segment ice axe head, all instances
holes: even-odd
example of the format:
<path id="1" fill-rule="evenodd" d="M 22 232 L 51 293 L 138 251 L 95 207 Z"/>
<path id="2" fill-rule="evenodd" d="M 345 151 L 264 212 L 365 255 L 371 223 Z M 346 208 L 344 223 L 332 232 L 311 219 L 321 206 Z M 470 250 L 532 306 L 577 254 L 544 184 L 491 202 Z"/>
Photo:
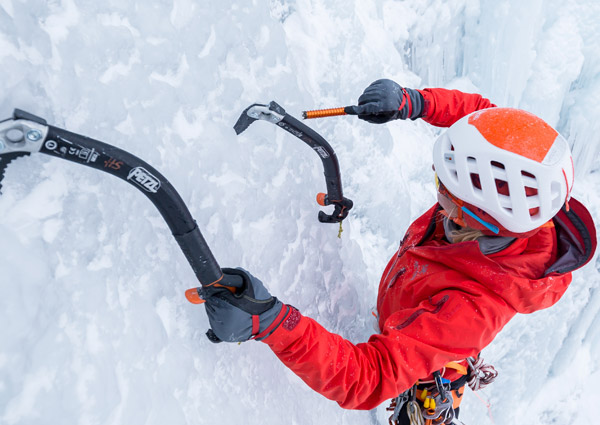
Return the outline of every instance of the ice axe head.
<path id="1" fill-rule="evenodd" d="M 244 131 L 250 126 L 250 124 L 257 120 L 257 118 L 254 118 L 248 115 L 248 111 L 256 106 L 264 106 L 266 105 L 254 104 L 246 108 L 242 113 L 233 127 L 237 135 L 241 134 Z"/>
<path id="2" fill-rule="evenodd" d="M 244 110 L 233 127 L 237 135 L 241 134 L 244 131 L 250 126 L 250 124 L 257 120 L 265 120 L 273 123 L 277 123 L 283 119 L 286 112 L 282 107 L 273 101 L 268 106 L 263 104 L 253 104 Z"/>
<path id="3" fill-rule="evenodd" d="M 34 115 L 16 108 L 13 113 L 13 117 L 0 122 L 0 188 L 6 167 L 12 161 L 20 157 L 29 155 L 30 153 L 39 152 L 48 132 L 48 128 L 45 120 Z"/>

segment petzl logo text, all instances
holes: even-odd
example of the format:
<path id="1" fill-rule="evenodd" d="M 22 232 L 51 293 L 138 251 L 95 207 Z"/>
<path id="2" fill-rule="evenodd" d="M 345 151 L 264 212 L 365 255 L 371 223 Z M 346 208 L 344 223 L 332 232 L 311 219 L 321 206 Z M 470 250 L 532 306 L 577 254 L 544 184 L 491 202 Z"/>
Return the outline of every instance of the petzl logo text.
<path id="1" fill-rule="evenodd" d="M 130 171 L 128 175 L 127 180 L 131 180 L 138 185 L 148 192 L 155 193 L 159 190 L 160 186 L 160 181 L 154 176 L 149 172 L 142 167 L 135 167 Z"/>

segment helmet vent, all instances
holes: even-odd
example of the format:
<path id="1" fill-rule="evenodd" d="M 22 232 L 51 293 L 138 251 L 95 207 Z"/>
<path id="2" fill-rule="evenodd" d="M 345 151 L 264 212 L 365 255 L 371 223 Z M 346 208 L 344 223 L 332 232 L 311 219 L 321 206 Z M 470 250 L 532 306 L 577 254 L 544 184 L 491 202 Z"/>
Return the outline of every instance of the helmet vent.
<path id="1" fill-rule="evenodd" d="M 534 178 L 536 177 L 532 174 L 526 171 L 522 170 L 521 173 L 521 175 L 527 177 Z"/>
<path id="2" fill-rule="evenodd" d="M 534 175 L 526 171 L 522 170 L 521 173 L 523 185 L 525 188 L 526 197 L 530 197 L 538 195 L 538 189 L 539 187 L 537 179 Z"/>
<path id="3" fill-rule="evenodd" d="M 505 165 L 497 161 L 491 161 L 490 163 L 493 168 L 495 167 L 500 169 L 505 170 Z"/>
<path id="4" fill-rule="evenodd" d="M 509 185 L 507 181 L 499 179 L 495 179 L 495 183 L 498 194 L 499 193 L 503 195 L 510 196 L 510 194 Z"/>

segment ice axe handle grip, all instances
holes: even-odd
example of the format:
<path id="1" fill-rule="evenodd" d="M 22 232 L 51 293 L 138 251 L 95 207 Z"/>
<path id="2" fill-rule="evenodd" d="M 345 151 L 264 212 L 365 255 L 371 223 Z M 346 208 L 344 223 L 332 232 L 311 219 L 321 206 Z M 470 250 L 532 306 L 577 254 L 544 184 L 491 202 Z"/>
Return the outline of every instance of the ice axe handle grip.
<path id="1" fill-rule="evenodd" d="M 334 116 L 351 115 L 357 115 L 354 111 L 354 106 L 347 106 L 343 107 L 316 110 L 304 111 L 302 113 L 302 117 L 305 119 L 310 119 L 328 117 Z"/>
<path id="2" fill-rule="evenodd" d="M 202 285 L 210 285 L 219 281 L 224 277 L 220 267 L 207 244 L 195 222 L 194 227 L 190 232 L 181 235 L 174 235 L 174 236 L 186 258 L 191 266 L 196 276 Z"/>

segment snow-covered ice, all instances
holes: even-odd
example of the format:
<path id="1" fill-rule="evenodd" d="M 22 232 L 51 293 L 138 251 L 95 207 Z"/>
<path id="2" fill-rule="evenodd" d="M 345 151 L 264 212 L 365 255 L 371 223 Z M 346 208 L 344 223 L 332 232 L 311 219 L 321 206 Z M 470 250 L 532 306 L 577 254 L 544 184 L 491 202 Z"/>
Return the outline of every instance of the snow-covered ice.
<path id="1" fill-rule="evenodd" d="M 15 107 L 43 116 L 52 124 L 119 146 L 151 163 L 171 181 L 188 205 L 222 266 L 244 266 L 262 279 L 274 294 L 353 342 L 364 342 L 373 331 L 371 318 L 380 274 L 410 222 L 435 201 L 430 149 L 439 130 L 419 121 L 373 126 L 347 116 L 309 123 L 333 145 L 339 158 L 346 196 L 356 202 L 339 240 L 336 226 L 319 224 L 314 196 L 325 189 L 320 161 L 304 144 L 268 123 L 256 123 L 238 138 L 231 128 L 241 111 L 251 103 L 275 100 L 297 117 L 302 110 L 351 104 L 372 80 L 387 77 L 409 87 L 446 87 L 478 92 L 500 105 L 526 108 L 552 123 L 572 144 L 577 170 L 575 193 L 600 221 L 600 26 L 600 3 L 595 0 L 377 0 L 163 1 L 0 0 L 0 118 L 9 117 Z M 203 335 L 208 326 L 203 308 L 189 304 L 182 294 L 197 281 L 155 208 L 132 187 L 100 172 L 38 154 L 15 162 L 7 168 L 0 205 L 0 421 L 1 425 L 47 424 L 387 424 L 385 405 L 371 412 L 346 411 L 311 390 L 282 366 L 263 343 L 212 345 Z M 485 391 L 496 424 L 592 423 L 598 417 L 593 409 L 600 396 L 600 266 L 596 259 L 576 274 L 571 288 L 555 308 L 514 319 L 482 354 L 500 370 L 500 378 Z M 492 424 L 486 406 L 468 391 L 460 419 L 469 424 Z"/>

